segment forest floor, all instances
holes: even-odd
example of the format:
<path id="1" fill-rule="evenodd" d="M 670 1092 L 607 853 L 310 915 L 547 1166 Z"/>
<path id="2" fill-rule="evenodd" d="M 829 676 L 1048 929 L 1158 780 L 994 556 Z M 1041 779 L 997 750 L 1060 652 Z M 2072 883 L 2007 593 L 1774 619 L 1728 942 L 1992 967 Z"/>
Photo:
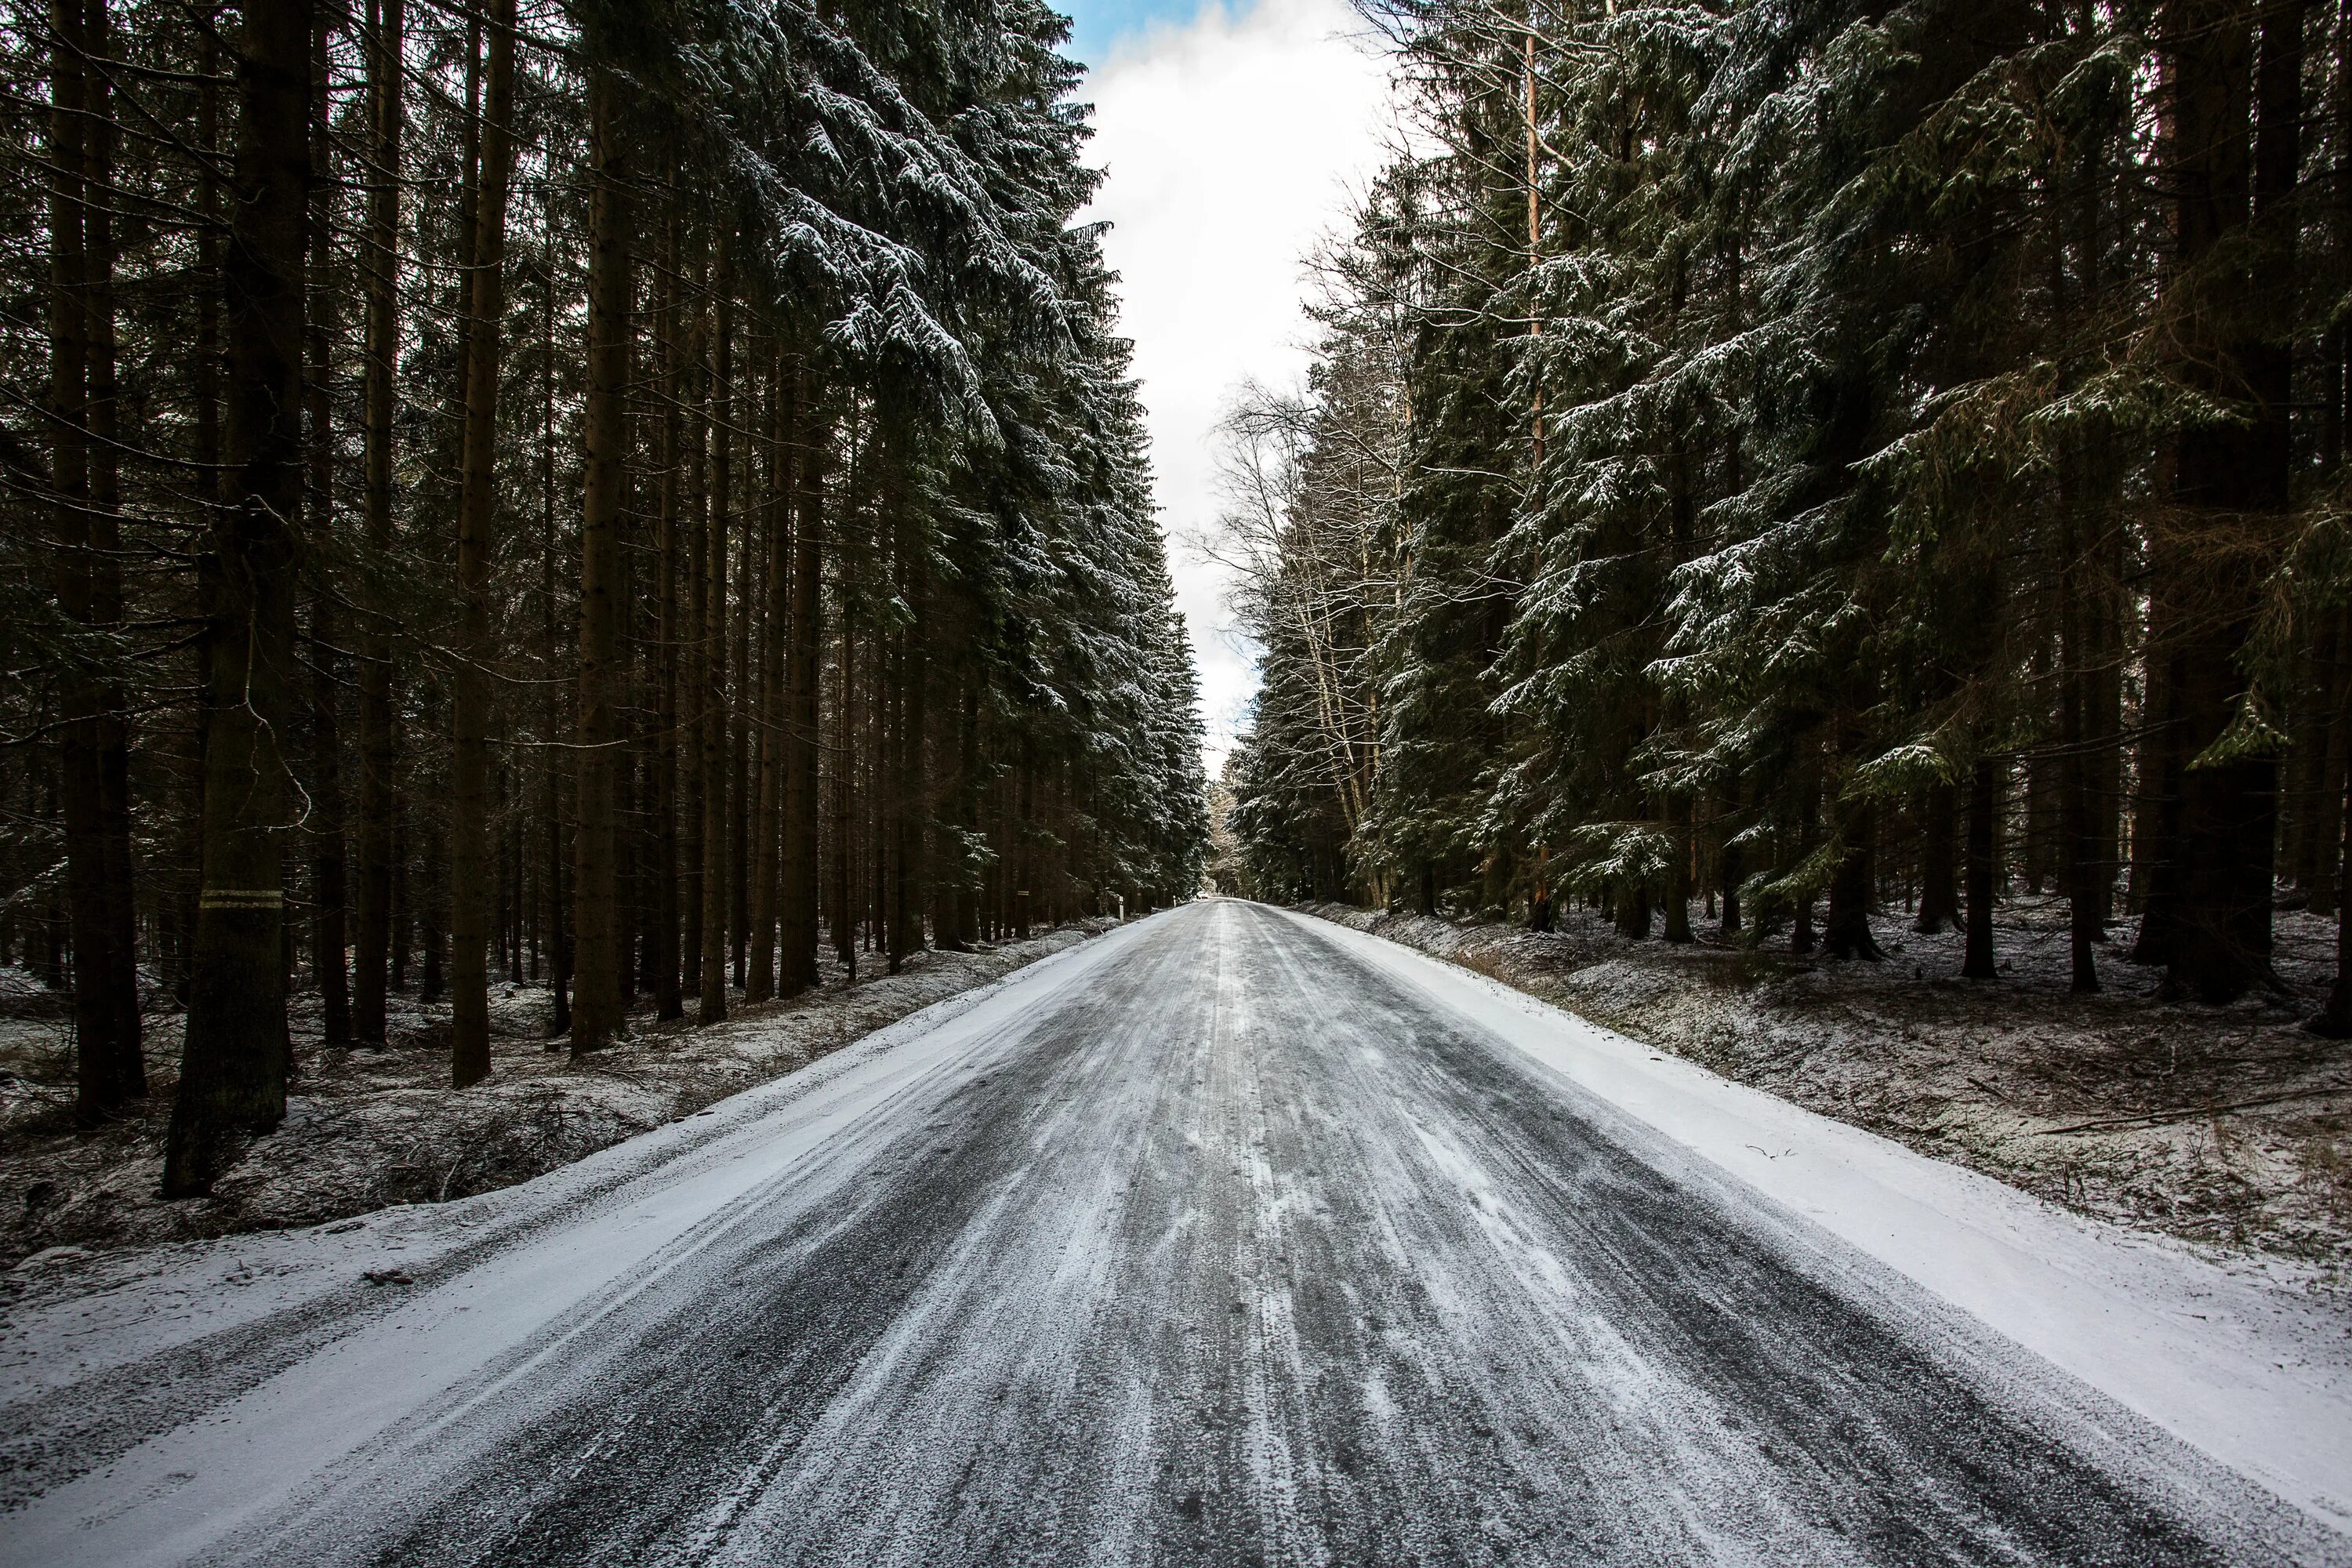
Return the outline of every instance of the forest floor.
<path id="1" fill-rule="evenodd" d="M 284 1124 L 252 1142 L 207 1198 L 165 1202 L 158 1195 L 164 1137 L 176 1079 L 183 1015 L 151 1011 L 143 1021 L 150 1097 L 135 1113 L 92 1131 L 74 1127 L 70 1001 L 17 969 L 0 969 L 0 1268 L 54 1248 L 87 1249 L 320 1225 L 396 1205 L 441 1202 L 519 1184 L 798 1068 L 901 1017 L 1081 942 L 1116 922 L 1097 920 L 967 952 L 924 951 L 890 977 L 876 960 L 854 986 L 828 958 L 820 988 L 795 998 L 746 1008 L 736 992 L 730 1018 L 710 1028 L 654 1021 L 650 998 L 639 998 L 627 1039 L 576 1066 L 547 1037 L 551 998 L 543 985 L 491 985 L 492 1077 L 467 1090 L 449 1087 L 450 1004 L 420 1004 L 414 993 L 394 995 L 385 1049 L 323 1048 L 316 993 L 294 996 L 295 1079 Z"/>
<path id="2" fill-rule="evenodd" d="M 2278 914 L 2276 969 L 2287 990 L 2218 1007 L 2160 1001 L 2155 972 L 2126 963 L 2131 922 L 2120 922 L 2098 952 L 2102 993 L 2071 995 L 2065 903 L 2030 897 L 2002 905 L 1997 929 L 1999 981 L 1960 981 L 1961 935 L 1923 935 L 1892 914 L 1874 922 L 1885 961 L 1834 963 L 1749 950 L 1701 926 L 1692 945 L 1628 941 L 1594 911 L 1563 910 L 1554 932 L 1318 904 L 1307 911 L 1451 961 L 1730 1078 L 2098 1217 L 2294 1267 L 2330 1294 L 2352 1290 L 2352 1042 L 2322 1040 L 2299 1027 L 2323 999 L 2334 971 L 2335 922 L 2294 910 Z"/>

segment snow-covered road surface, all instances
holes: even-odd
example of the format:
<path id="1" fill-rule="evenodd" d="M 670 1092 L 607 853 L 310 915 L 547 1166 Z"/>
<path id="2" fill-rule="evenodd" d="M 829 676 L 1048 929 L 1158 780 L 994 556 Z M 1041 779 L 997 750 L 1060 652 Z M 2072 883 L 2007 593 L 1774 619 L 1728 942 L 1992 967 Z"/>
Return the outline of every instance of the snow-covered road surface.
<path id="1" fill-rule="evenodd" d="M 686 1122 L 515 1191 L 320 1231 L 176 1249 L 22 1301 L 0 1341 L 0 1489 L 29 1505 L 0 1518 L 0 1560 L 12 1563 L 2222 1563 L 2351 1562 L 2352 1415 L 2343 1327 L 2177 1253 L 2116 1239 L 1979 1179 L 1725 1083 L 1389 945 L 1254 905 L 1217 900 L 1142 921 Z"/>

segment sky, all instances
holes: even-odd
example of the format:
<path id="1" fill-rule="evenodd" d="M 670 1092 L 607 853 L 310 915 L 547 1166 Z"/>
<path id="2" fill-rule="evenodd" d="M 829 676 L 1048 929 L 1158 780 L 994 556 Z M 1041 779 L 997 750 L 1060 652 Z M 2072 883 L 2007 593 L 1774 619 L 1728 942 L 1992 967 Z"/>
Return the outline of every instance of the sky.
<path id="1" fill-rule="evenodd" d="M 1085 220 L 1108 219 L 1108 260 L 1122 275 L 1123 331 L 1135 341 L 1134 367 L 1147 410 L 1160 517 L 1201 677 L 1210 770 L 1219 767 L 1256 681 L 1251 659 L 1230 634 L 1221 572 L 1192 557 L 1181 539 L 1212 521 L 1217 506 L 1213 428 L 1244 380 L 1295 384 L 1308 363 L 1303 259 L 1324 237 L 1344 230 L 1351 200 L 1379 166 L 1387 119 L 1387 71 L 1342 0 L 1058 0 L 1075 22 L 1071 52 L 1092 68 L 1078 92 L 1097 108 L 1090 159 L 1108 174 Z"/>

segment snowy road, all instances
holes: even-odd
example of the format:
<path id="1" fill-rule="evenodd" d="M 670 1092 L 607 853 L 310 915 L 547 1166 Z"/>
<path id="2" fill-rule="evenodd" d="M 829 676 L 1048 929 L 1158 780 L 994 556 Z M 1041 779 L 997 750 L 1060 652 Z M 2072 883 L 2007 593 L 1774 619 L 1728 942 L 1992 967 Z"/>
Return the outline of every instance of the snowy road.
<path id="1" fill-rule="evenodd" d="M 929 1019 L 586 1168 L 467 1205 L 208 1251 L 11 1325 L 0 1435 L 35 1500 L 0 1521 L 7 1563 L 2196 1563 L 2349 1561 L 2320 1485 L 2346 1447 L 2340 1365 L 2248 1390 L 2250 1431 L 2292 1425 L 2269 1479 L 2293 1508 L 2233 1469 L 2228 1418 L 2200 1450 L 2196 1398 L 2141 1415 L 2019 1346 L 1939 1293 L 1536 1057 L 1367 941 L 1255 906 L 1220 900 L 1160 915 L 1014 978 L 952 1019 Z"/>

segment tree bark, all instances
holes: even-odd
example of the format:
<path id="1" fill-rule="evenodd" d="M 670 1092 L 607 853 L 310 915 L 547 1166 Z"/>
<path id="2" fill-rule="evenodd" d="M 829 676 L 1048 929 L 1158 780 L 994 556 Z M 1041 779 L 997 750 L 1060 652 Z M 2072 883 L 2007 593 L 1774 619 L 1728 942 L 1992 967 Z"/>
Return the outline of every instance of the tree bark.
<path id="1" fill-rule="evenodd" d="M 2103 885 L 2107 870 L 2100 859 L 2090 731 L 2092 693 L 2086 667 L 2090 658 L 2074 486 L 2062 480 L 2060 495 L 2060 560 L 2057 584 L 2060 659 L 2059 672 L 2061 810 L 2065 889 L 2069 902 L 2071 990 L 2081 994 L 2099 990 L 2094 945 L 2102 933 Z"/>
<path id="2" fill-rule="evenodd" d="M 752 442 L 746 440 L 742 461 L 743 524 L 734 531 L 740 539 L 731 633 L 721 644 L 731 648 L 732 681 L 729 688 L 727 900 L 728 957 L 734 985 L 743 986 L 748 958 L 751 816 L 751 765 L 755 742 L 753 718 L 766 711 L 757 706 L 752 658 L 753 606 L 761 598 L 762 532 L 752 521 L 759 514 L 751 503 L 756 468 Z M 743 398 L 741 418 L 747 430 L 757 425 L 754 395 Z M 731 433 L 737 417 L 730 376 L 729 427 Z"/>
<path id="3" fill-rule="evenodd" d="M 836 957 L 853 984 L 856 979 L 856 919 L 852 905 L 855 859 L 852 834 L 855 813 L 854 787 L 856 775 L 855 711 L 856 647 L 848 610 L 845 607 L 837 643 L 833 752 L 835 761 L 832 773 L 831 810 L 831 940 Z"/>
<path id="4" fill-rule="evenodd" d="M 110 23 L 102 0 L 58 0 L 51 130 L 52 321 L 51 331 L 52 483 L 58 546 L 58 604 L 70 619 L 99 633 L 119 629 L 124 617 L 114 423 L 114 321 L 111 222 L 112 110 L 103 72 L 85 72 L 82 53 L 102 59 L 110 55 Z M 63 730 L 60 758 L 76 1029 L 77 1119 L 86 1125 L 102 1121 L 146 1093 L 138 995 L 123 689 L 110 674 L 76 670 L 61 682 Z"/>
<path id="5" fill-rule="evenodd" d="M 2341 900 L 2337 912 L 2336 970 L 2329 994 L 2322 1011 L 2306 1021 L 2305 1027 L 2311 1032 L 2332 1040 L 2352 1037 L 2352 897 Z M 2352 813 L 2338 812 L 2348 834 L 2352 834 Z M 2352 863 L 2352 842 L 2343 845 L 2348 863 Z"/>
<path id="6" fill-rule="evenodd" d="M 708 426 L 708 268 L 698 259 L 694 269 L 693 321 L 680 373 L 684 385 L 683 542 L 684 590 L 680 610 L 682 636 L 679 647 L 681 784 L 679 805 L 679 891 L 681 935 L 681 987 L 690 980 L 699 991 L 702 958 L 703 830 L 709 782 L 705 773 L 703 734 L 708 717 L 706 697 L 709 652 L 703 632 L 709 616 Z"/>
<path id="7" fill-rule="evenodd" d="M 1846 850 L 1832 875 L 1822 936 L 1824 952 L 1832 959 L 1856 959 L 1875 962 L 1885 957 L 1871 931 L 1868 919 L 1874 889 L 1874 808 L 1864 803 L 1850 808 L 1842 829 L 1846 840 Z"/>
<path id="8" fill-rule="evenodd" d="M 1999 802 L 1999 765 L 1993 759 L 1979 758 L 1972 770 L 1967 824 L 1966 868 L 1967 910 L 1962 976 L 1970 979 L 1990 979 L 1996 977 L 1992 914 L 1995 889 L 1995 839 Z"/>
<path id="9" fill-rule="evenodd" d="M 1688 811 L 1670 805 L 1668 826 L 1672 839 L 1674 859 L 1669 870 L 1664 906 L 1664 940 L 1672 944 L 1687 944 L 1695 940 L 1688 913 L 1692 889 L 1691 861 L 1693 847 Z"/>
<path id="10" fill-rule="evenodd" d="M 625 405 L 630 372 L 632 286 L 628 248 L 627 169 L 618 120 L 620 85 L 609 70 L 592 67 L 588 82 L 593 182 L 591 194 L 588 369 L 582 543 L 583 552 L 573 927 L 575 977 L 571 1054 L 576 1058 L 607 1045 L 624 1026 L 617 916 L 615 799 L 621 731 L 621 652 L 618 646 L 619 528 L 625 499 Z"/>
<path id="11" fill-rule="evenodd" d="M 512 118 L 516 0 L 491 0 L 487 28 L 488 46 L 462 365 L 464 422 L 457 540 L 458 585 L 462 600 L 460 645 L 452 677 L 452 784 L 450 801 L 453 1025 L 451 1068 L 454 1087 L 467 1088 L 489 1073 L 487 962 L 495 865 L 488 826 L 488 737 L 491 700 L 487 664 L 494 649 L 490 573 L 496 552 L 497 421 L 505 310 L 504 267 L 509 195 L 514 158 Z"/>
<path id="12" fill-rule="evenodd" d="M 378 575 L 388 574 L 394 540 L 394 374 L 399 341 L 399 171 L 403 125 L 404 0 L 382 0 L 380 16 L 372 3 L 371 100 L 373 168 L 370 171 L 364 385 L 364 532 L 368 559 Z M 353 1034 L 363 1044 L 383 1045 L 392 901 L 392 835 L 395 786 L 389 605 L 373 605 L 361 658 L 361 807 L 358 837 L 360 868 L 353 985 Z"/>
<path id="13" fill-rule="evenodd" d="M 2258 614 L 2267 552 L 2257 522 L 2285 509 L 2284 400 L 2279 394 L 2280 360 L 2259 345 L 2216 336 L 2210 310 L 2191 302 L 2184 318 L 2190 378 L 2224 400 L 2252 390 L 2253 424 L 2194 427 L 2177 437 L 2170 493 L 2179 518 L 2153 553 L 2179 636 L 2174 673 L 2180 777 L 2177 905 L 2169 913 L 2167 988 L 2212 1002 L 2230 1000 L 2269 978 L 2277 764 L 2266 754 L 2207 762 L 2204 754 L 2226 730 L 2248 684 L 2239 665 Z M 2247 220 L 2249 195 L 2249 34 L 2242 14 L 2218 0 L 2169 0 L 2162 24 L 2171 91 L 2164 163 L 2174 199 L 2176 258 L 2185 288 L 2205 286 L 2214 248 Z"/>
<path id="14" fill-rule="evenodd" d="M 789 996 L 817 984 L 819 826 L 818 812 L 823 552 L 824 542 L 824 463 L 830 431 L 816 407 L 803 370 L 794 402 L 800 412 L 793 524 L 786 706 L 782 731 L 781 924 L 783 993 Z"/>
<path id="15" fill-rule="evenodd" d="M 286 762 L 278 748 L 293 720 L 296 545 L 289 524 L 301 504 L 303 278 L 311 0 L 247 0 L 236 70 L 240 106 L 232 236 L 224 269 L 228 323 L 227 479 L 215 534 L 218 577 L 205 729 L 203 874 L 182 1074 L 167 1142 L 163 1189 L 173 1197 L 207 1190 L 237 1132 L 267 1130 L 283 1118 L 290 1046 L 286 1017 L 282 834 L 287 830 Z"/>
<path id="16" fill-rule="evenodd" d="M 898 551 L 900 591 L 908 608 L 906 624 L 898 635 L 898 721 L 895 731 L 887 968 L 897 973 L 907 958 L 923 948 L 926 878 L 926 820 L 929 815 L 925 744 L 928 727 L 928 573 L 920 531 L 900 497 Z M 896 478 L 904 454 L 893 452 L 889 459 Z"/>
<path id="17" fill-rule="evenodd" d="M 654 286 L 659 355 L 657 452 L 660 468 L 656 502 L 655 734 L 648 758 L 654 869 L 652 987 L 658 1020 L 681 1019 L 678 798 L 681 645 L 684 633 L 680 616 L 682 425 L 679 404 L 681 383 L 677 275 L 679 250 L 677 202 L 673 198 L 665 203 L 662 264 Z"/>
<path id="18" fill-rule="evenodd" d="M 786 456 L 797 426 L 796 388 L 780 353 L 772 374 L 770 460 L 765 534 L 768 552 L 765 584 L 765 632 L 760 656 L 761 693 L 757 710 L 763 737 L 760 751 L 756 828 L 751 837 L 755 863 L 750 914 L 751 945 L 745 988 L 747 1002 L 765 1001 L 773 992 L 782 868 L 780 863 L 785 739 L 792 722 L 785 692 L 793 526 L 791 512 L 795 474 Z"/>
<path id="19" fill-rule="evenodd" d="M 1929 787 L 1924 799 L 1920 900 L 1914 929 L 1924 934 L 1937 934 L 1958 919 L 1958 904 L 1954 876 L 1955 838 L 1958 814 L 1957 791 L 1952 784 L 1939 784 Z"/>
<path id="20" fill-rule="evenodd" d="M 331 262 L 329 147 L 331 18 L 323 11 L 313 16 L 310 104 L 312 178 L 309 237 L 313 305 L 308 327 L 309 473 L 305 512 L 314 585 L 310 622 L 311 666 L 310 738 L 311 935 L 314 977 L 320 993 L 322 1046 L 347 1047 L 353 1037 L 347 963 L 347 885 L 337 621 L 331 564 L 334 545 L 332 436 L 329 353 L 335 325 L 327 282 Z"/>
<path id="21" fill-rule="evenodd" d="M 727 1016 L 728 848 L 728 563 L 732 468 L 732 367 L 733 290 L 731 230 L 719 227 L 715 279 L 711 402 L 713 436 L 704 567 L 708 574 L 698 637 L 703 648 L 699 771 L 702 778 L 702 858 L 698 1023 L 709 1026 Z"/>

